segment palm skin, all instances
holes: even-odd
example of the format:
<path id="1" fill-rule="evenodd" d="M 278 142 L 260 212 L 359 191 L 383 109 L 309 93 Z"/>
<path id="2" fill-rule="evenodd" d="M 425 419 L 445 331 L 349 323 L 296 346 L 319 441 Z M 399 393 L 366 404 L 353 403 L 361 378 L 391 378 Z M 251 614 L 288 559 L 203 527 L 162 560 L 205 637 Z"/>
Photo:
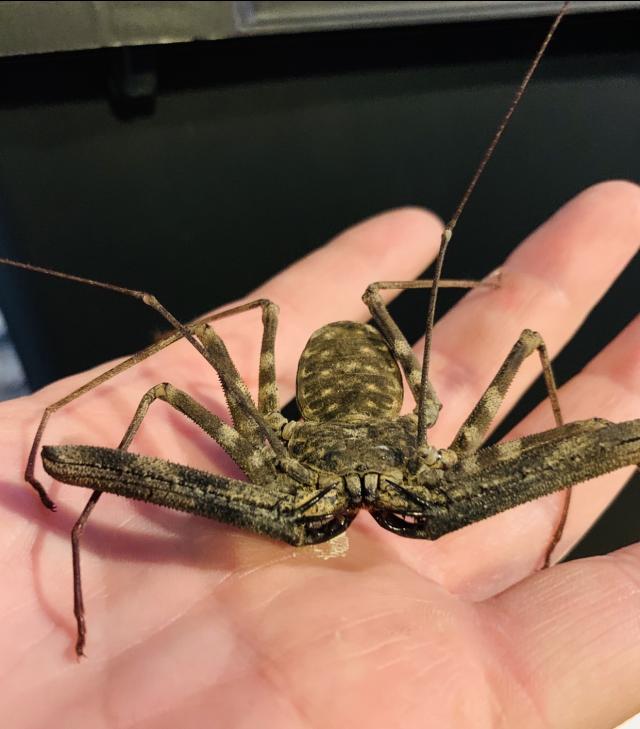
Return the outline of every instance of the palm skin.
<path id="1" fill-rule="evenodd" d="M 347 551 L 331 557 L 329 550 L 295 549 L 209 521 L 105 495 L 92 516 L 82 541 L 83 580 L 88 626 L 87 661 L 75 662 L 69 533 L 89 492 L 44 481 L 59 509 L 48 513 L 21 479 L 28 450 L 42 409 L 87 379 L 86 373 L 0 407 L 3 477 L 0 503 L 3 574 L 0 608 L 0 716 L 10 716 L 12 728 L 229 727 L 385 727 L 611 727 L 640 710 L 640 544 L 602 558 L 582 560 L 536 573 L 563 503 L 560 494 L 536 501 L 432 542 L 405 540 L 383 531 L 364 513 L 349 529 Z M 434 339 L 431 377 L 445 406 L 429 440 L 442 446 L 449 442 L 524 327 L 539 329 L 554 355 L 637 251 L 640 238 L 640 190 L 629 183 L 611 182 L 586 190 L 531 236 L 504 262 L 500 289 L 473 291 L 439 322 Z M 331 320 L 368 317 L 359 297 L 372 280 L 413 278 L 434 258 L 441 223 L 424 210 L 407 209 L 390 212 L 356 226 L 254 292 L 281 305 L 276 366 L 282 403 L 293 397 L 297 359 L 311 331 Z M 52 421 L 44 442 L 117 445 L 141 396 L 150 386 L 168 380 L 220 414 L 225 410 L 215 376 L 186 343 L 179 343 L 72 405 Z M 640 414 L 640 319 L 635 320 L 559 394 L 566 421 L 599 415 L 619 422 Z M 133 450 L 236 476 L 239 470 L 196 427 L 158 403 L 133 443 Z M 627 469 L 576 488 L 569 519 L 556 558 L 576 542 L 628 478 Z M 258 315 L 216 325 L 248 385 L 255 393 L 259 340 Z M 518 436 L 553 426 L 549 403 L 543 403 L 511 435 Z M 519 375 L 501 413 L 505 413 L 540 370 L 532 357 Z M 319 296 L 329 281 L 332 296 Z"/>

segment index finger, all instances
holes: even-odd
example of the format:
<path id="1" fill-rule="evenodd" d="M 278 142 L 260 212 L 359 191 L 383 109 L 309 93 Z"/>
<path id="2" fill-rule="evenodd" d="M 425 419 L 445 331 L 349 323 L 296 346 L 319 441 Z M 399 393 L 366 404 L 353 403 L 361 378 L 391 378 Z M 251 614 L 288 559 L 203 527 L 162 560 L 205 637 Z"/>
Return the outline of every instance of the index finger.
<path id="1" fill-rule="evenodd" d="M 279 389 L 284 403 L 293 396 L 298 357 L 311 334 L 319 327 L 337 319 L 365 321 L 371 316 L 360 298 L 371 282 L 382 278 L 413 279 L 431 263 L 438 249 L 442 227 L 441 221 L 431 212 L 418 208 L 402 208 L 377 215 L 351 227 L 322 247 L 293 264 L 250 294 L 247 299 L 268 298 L 280 307 L 276 352 L 276 370 Z M 216 323 L 216 328 L 241 366 L 242 362 L 256 363 L 260 337 L 244 334 L 235 319 Z M 253 379 L 251 371 L 241 369 L 241 374 Z M 388 299 L 400 292 L 384 292 Z"/>

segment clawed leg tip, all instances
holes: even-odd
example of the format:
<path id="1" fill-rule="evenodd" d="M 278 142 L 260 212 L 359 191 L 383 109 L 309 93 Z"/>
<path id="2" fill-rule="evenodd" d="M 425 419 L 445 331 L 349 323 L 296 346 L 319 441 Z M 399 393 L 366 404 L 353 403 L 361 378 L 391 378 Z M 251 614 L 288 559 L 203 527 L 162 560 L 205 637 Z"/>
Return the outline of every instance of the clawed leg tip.
<path id="1" fill-rule="evenodd" d="M 41 496 L 41 500 L 44 506 L 49 510 L 53 512 L 57 512 L 57 506 L 48 496 L 44 495 L 45 496 Z"/>
<path id="2" fill-rule="evenodd" d="M 548 570 L 552 566 L 557 563 L 553 561 L 553 557 L 555 549 L 557 545 L 557 542 L 554 542 L 553 546 L 549 549 L 545 555 L 541 566 L 540 571 Z"/>
<path id="3" fill-rule="evenodd" d="M 30 485 L 34 488 L 40 498 L 43 505 L 49 510 L 55 512 L 57 508 L 56 505 L 39 482 L 37 481 L 27 480 Z"/>

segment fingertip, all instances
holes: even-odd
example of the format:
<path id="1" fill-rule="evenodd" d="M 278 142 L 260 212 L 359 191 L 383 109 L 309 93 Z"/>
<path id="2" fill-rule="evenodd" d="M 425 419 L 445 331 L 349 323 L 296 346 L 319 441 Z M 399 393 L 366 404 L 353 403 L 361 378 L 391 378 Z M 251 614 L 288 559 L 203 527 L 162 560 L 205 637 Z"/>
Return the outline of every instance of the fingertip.
<path id="1" fill-rule="evenodd" d="M 623 235 L 629 238 L 629 247 L 637 251 L 640 246 L 640 185 L 628 180 L 617 179 L 600 182 L 585 189 L 566 204 L 559 212 L 571 214 L 576 213 L 606 230 L 610 228 L 619 237 Z M 619 242 L 624 243 L 624 238 Z"/>
<path id="2" fill-rule="evenodd" d="M 392 251 L 396 257 L 400 254 L 405 258 L 418 256 L 421 265 L 429 262 L 433 257 L 443 229 L 443 221 L 434 213 L 426 208 L 408 206 L 381 212 L 350 227 L 327 244 L 326 248 L 349 246 L 360 249 L 369 256 L 383 255 L 386 251 Z"/>
<path id="3" fill-rule="evenodd" d="M 596 198 L 604 204 L 613 206 L 614 209 L 629 210 L 633 213 L 640 214 L 640 185 L 633 181 L 624 179 L 614 179 L 597 183 L 587 188 L 574 198 L 574 200 L 583 199 L 589 201 Z"/>
<path id="4" fill-rule="evenodd" d="M 626 180 L 612 180 L 593 185 L 574 197 L 530 235 L 507 259 L 504 269 L 534 277 L 554 289 L 567 292 L 573 304 L 580 308 L 591 307 L 604 293 L 638 250 L 640 243 L 640 186 Z"/>
<path id="5" fill-rule="evenodd" d="M 423 234 L 425 231 L 436 235 L 439 240 L 445 222 L 434 212 L 426 208 L 418 206 L 403 206 L 386 211 L 370 218 L 370 221 L 380 220 L 385 222 L 402 232 L 408 235 Z"/>
<path id="6" fill-rule="evenodd" d="M 602 222 L 609 221 L 613 224 L 621 221 L 640 224 L 640 185 L 630 180 L 615 179 L 598 182 L 586 188 L 567 201 L 551 219 L 564 216 L 579 210 L 590 217 L 595 216 Z"/>

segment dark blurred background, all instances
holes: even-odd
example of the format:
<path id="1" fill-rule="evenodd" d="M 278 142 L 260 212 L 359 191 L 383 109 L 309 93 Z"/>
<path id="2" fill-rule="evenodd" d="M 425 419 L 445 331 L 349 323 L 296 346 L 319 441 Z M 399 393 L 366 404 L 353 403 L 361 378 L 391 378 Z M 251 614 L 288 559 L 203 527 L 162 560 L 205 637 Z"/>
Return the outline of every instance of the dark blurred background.
<path id="1" fill-rule="evenodd" d="M 249 292 L 254 286 L 356 221 L 394 206 L 423 205 L 449 217 L 550 23 L 548 16 L 290 33 L 173 44 L 16 55 L 0 59 L 0 255 L 155 293 L 183 321 Z M 448 276 L 476 278 L 495 268 L 518 241 L 581 189 L 607 178 L 640 178 L 640 10 L 570 15 L 563 21 L 544 61 L 458 225 L 446 265 Z M 0 266 L 0 305 L 31 388 L 145 346 L 166 325 L 144 306 L 116 295 Z M 560 383 L 566 381 L 638 313 L 640 266 L 637 257 L 554 365 Z M 573 555 L 600 553 L 640 539 L 640 478 L 636 478 Z M 414 295 L 400 297 L 392 310 L 412 339 L 420 334 L 425 310 Z M 501 432 L 544 396 L 538 382 Z M 440 314 L 457 299 L 448 292 L 441 297 Z"/>

